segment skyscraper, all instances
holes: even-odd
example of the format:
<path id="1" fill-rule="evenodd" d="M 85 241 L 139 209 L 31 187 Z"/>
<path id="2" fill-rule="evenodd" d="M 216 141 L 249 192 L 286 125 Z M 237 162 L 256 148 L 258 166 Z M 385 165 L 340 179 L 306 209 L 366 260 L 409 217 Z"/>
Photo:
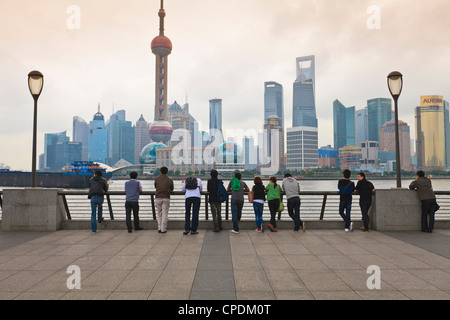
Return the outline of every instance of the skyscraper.
<path id="1" fill-rule="evenodd" d="M 368 140 L 380 142 L 379 137 L 379 131 L 382 126 L 388 121 L 392 120 L 392 104 L 391 99 L 385 98 L 378 98 L 374 99 L 368 100 Z"/>
<path id="2" fill-rule="evenodd" d="M 44 150 L 44 169 L 52 171 L 60 170 L 62 167 L 58 167 L 57 158 L 57 152 L 56 147 L 59 142 L 67 142 L 71 139 L 66 136 L 66 131 L 58 133 L 51 133 L 45 134 L 44 139 L 45 143 Z"/>
<path id="3" fill-rule="evenodd" d="M 161 7 L 158 13 L 160 20 L 160 34 L 152 40 L 151 45 L 152 51 L 156 58 L 155 87 L 155 110 L 154 121 L 150 124 L 149 133 L 152 141 L 165 143 L 167 144 L 171 137 L 173 130 L 171 124 L 167 121 L 168 73 L 168 57 L 172 50 L 172 44 L 169 38 L 164 35 L 164 25 L 165 11 L 163 5 L 164 0 L 161 0 Z"/>
<path id="4" fill-rule="evenodd" d="M 367 108 L 363 108 L 365 109 L 356 110 L 355 113 L 355 144 L 356 146 L 360 146 L 362 142 L 368 140 L 368 115 Z"/>
<path id="5" fill-rule="evenodd" d="M 108 165 L 112 166 L 120 160 L 123 159 L 131 163 L 133 163 L 135 159 L 135 135 L 133 126 L 131 121 L 126 121 L 126 114 L 125 110 L 120 110 L 111 115 L 106 125 L 106 129 L 108 130 Z"/>
<path id="6" fill-rule="evenodd" d="M 106 164 L 108 155 L 108 132 L 105 126 L 104 117 L 100 110 L 100 104 L 98 107 L 98 112 L 94 115 L 93 119 L 90 123 L 90 132 L 88 141 L 89 155 L 89 161 L 99 162 Z"/>
<path id="7" fill-rule="evenodd" d="M 403 170 L 412 170 L 411 161 L 410 133 L 410 128 L 406 122 L 400 120 L 398 125 L 399 129 L 400 157 L 400 165 Z M 385 123 L 380 129 L 380 150 L 394 152 L 396 152 L 395 135 L 395 120 L 392 120 Z"/>
<path id="8" fill-rule="evenodd" d="M 416 151 L 418 159 L 418 167 L 421 169 L 445 169 L 447 165 L 446 141 L 446 124 L 445 110 L 443 96 L 421 96 L 421 105 L 415 108 L 416 124 Z"/>
<path id="9" fill-rule="evenodd" d="M 56 165 L 58 170 L 61 170 L 63 167 L 68 166 L 72 163 L 76 161 L 80 161 L 82 156 L 82 143 L 78 142 L 73 142 L 65 141 L 63 142 L 58 142 L 56 145 Z"/>
<path id="10" fill-rule="evenodd" d="M 87 161 L 88 159 L 88 145 L 89 135 L 90 129 L 88 123 L 83 119 L 80 117 L 76 116 L 74 117 L 73 118 L 73 134 L 72 136 L 73 142 L 80 142 L 81 144 L 82 151 L 81 158 L 77 159 L 78 160 Z"/>
<path id="11" fill-rule="evenodd" d="M 223 132 L 222 129 L 222 99 L 211 99 L 213 100 L 209 100 L 209 131 L 211 135 L 211 133 L 213 129 L 220 130 L 218 131 Z"/>
<path id="12" fill-rule="evenodd" d="M 267 124 L 267 120 L 270 116 L 274 115 L 280 118 L 281 125 L 284 130 L 284 118 L 283 95 L 283 89 L 282 85 L 276 82 L 271 81 L 264 83 L 264 118 L 265 124 Z"/>
<path id="13" fill-rule="evenodd" d="M 355 146 L 355 107 L 346 107 L 338 100 L 333 101 L 333 113 L 334 135 L 334 149 L 338 150 L 343 147 L 348 145 Z"/>
<path id="14" fill-rule="evenodd" d="M 297 77 L 293 85 L 293 127 L 300 127 L 304 126 L 309 127 L 318 127 L 318 123 L 316 115 L 315 94 L 315 56 L 307 56 L 305 57 L 300 57 L 296 59 L 297 69 Z"/>
<path id="15" fill-rule="evenodd" d="M 284 131 L 281 124 L 281 118 L 275 115 L 267 117 L 266 122 L 267 122 L 264 126 L 264 128 L 267 133 L 267 142 L 265 146 L 263 146 L 267 149 L 266 155 L 271 157 L 272 160 L 274 156 L 277 156 L 278 160 L 279 171 L 284 170 Z M 273 129 L 274 130 L 278 131 L 278 140 L 272 140 Z M 278 149 L 278 156 L 271 153 L 276 152 Z M 273 166 L 274 161 L 271 165 Z M 275 143 L 276 145 L 272 144 Z"/>
<path id="16" fill-rule="evenodd" d="M 139 160 L 140 154 L 141 152 L 144 147 L 151 142 L 149 134 L 148 135 L 149 124 L 144 118 L 142 114 L 138 120 L 135 125 L 135 137 L 134 158 L 134 164 L 139 164 L 140 162 L 140 158 Z"/>

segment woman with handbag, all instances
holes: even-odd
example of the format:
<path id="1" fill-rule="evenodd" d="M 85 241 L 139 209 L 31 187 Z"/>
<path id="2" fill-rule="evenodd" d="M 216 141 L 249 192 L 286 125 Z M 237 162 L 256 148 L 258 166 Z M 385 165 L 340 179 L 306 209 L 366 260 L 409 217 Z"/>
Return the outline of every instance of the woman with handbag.
<path id="1" fill-rule="evenodd" d="M 267 197 L 269 208 L 271 215 L 270 224 L 269 222 L 268 226 L 271 232 L 277 232 L 276 215 L 280 210 L 282 190 L 281 186 L 277 182 L 277 178 L 273 176 L 269 179 L 269 183 L 265 189 L 267 192 Z"/>
<path id="2" fill-rule="evenodd" d="M 257 227 L 256 232 L 263 232 L 263 219 L 262 215 L 263 215 L 264 202 L 266 198 L 265 193 L 265 188 L 262 181 L 261 177 L 254 177 L 254 185 L 250 194 L 249 195 L 249 202 L 253 204 L 255 214 L 255 218 Z"/>

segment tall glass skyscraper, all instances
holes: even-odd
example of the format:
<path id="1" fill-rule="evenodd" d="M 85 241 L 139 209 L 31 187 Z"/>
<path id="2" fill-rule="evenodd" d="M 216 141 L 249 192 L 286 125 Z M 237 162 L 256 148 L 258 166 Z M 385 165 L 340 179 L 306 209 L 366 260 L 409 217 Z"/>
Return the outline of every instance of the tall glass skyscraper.
<path id="1" fill-rule="evenodd" d="M 73 134 L 72 136 L 73 142 L 79 142 L 81 143 L 82 153 L 81 158 L 77 159 L 79 160 L 86 161 L 88 160 L 88 142 L 90 129 L 88 123 L 83 119 L 80 117 L 77 116 L 73 117 Z"/>
<path id="2" fill-rule="evenodd" d="M 418 167 L 421 169 L 445 169 L 447 165 L 446 140 L 446 124 L 448 127 L 448 122 L 446 123 L 444 100 L 442 96 L 421 96 L 421 105 L 415 109 L 416 121 L 416 149 L 418 160 Z"/>
<path id="3" fill-rule="evenodd" d="M 105 126 L 104 117 L 100 110 L 100 105 L 98 112 L 94 115 L 93 119 L 90 123 L 90 131 L 88 143 L 89 147 L 89 161 L 99 162 L 105 164 L 107 160 L 108 154 L 108 132 Z"/>
<path id="4" fill-rule="evenodd" d="M 68 142 L 70 139 L 66 135 L 66 131 L 58 133 L 51 133 L 45 134 L 44 138 L 45 142 L 44 153 L 44 168 L 48 170 L 53 171 L 60 170 L 62 167 L 58 167 L 57 158 L 57 152 L 56 147 L 59 142 Z"/>
<path id="5" fill-rule="evenodd" d="M 209 124 L 210 134 L 212 129 L 214 129 L 218 130 L 222 132 L 222 99 L 211 99 L 213 100 L 209 100 Z"/>
<path id="6" fill-rule="evenodd" d="M 372 141 L 376 141 L 380 143 L 379 135 L 380 129 L 386 122 L 392 120 L 392 103 L 391 99 L 387 98 L 378 98 L 372 99 L 367 101 L 368 115 L 368 140 Z"/>
<path id="7" fill-rule="evenodd" d="M 296 58 L 297 70 L 297 77 L 293 85 L 293 127 L 299 127 L 303 126 L 312 127 L 318 127 L 318 123 L 316 115 L 315 94 L 315 56 L 306 56 Z"/>
<path id="8" fill-rule="evenodd" d="M 134 163 L 134 157 L 135 135 L 134 129 L 131 121 L 125 121 L 125 110 L 119 110 L 111 116 L 105 128 L 108 130 L 108 164 L 112 166 L 120 160 L 123 159 L 131 163 Z"/>
<path id="9" fill-rule="evenodd" d="M 333 101 L 333 113 L 334 135 L 334 149 L 338 150 L 343 147 L 348 145 L 353 146 L 355 145 L 355 107 L 346 107 L 338 100 Z"/>
<path id="10" fill-rule="evenodd" d="M 368 140 L 368 115 L 367 108 L 363 108 L 365 109 L 356 110 L 355 113 L 355 145 L 357 146 L 361 146 L 361 143 Z"/>
<path id="11" fill-rule="evenodd" d="M 267 120 L 269 117 L 274 115 L 280 118 L 282 128 L 284 129 L 284 118 L 283 95 L 283 89 L 282 85 L 276 82 L 270 81 L 270 82 L 264 82 L 264 123 L 267 124 Z"/>

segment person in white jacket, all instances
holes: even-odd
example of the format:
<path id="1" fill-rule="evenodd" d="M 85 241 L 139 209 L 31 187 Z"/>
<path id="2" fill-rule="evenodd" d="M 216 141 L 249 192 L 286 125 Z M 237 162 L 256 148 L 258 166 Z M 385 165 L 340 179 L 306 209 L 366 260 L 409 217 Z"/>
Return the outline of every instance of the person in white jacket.
<path id="1" fill-rule="evenodd" d="M 306 229 L 306 224 L 300 218 L 300 210 L 301 200 L 299 196 L 300 188 L 298 181 L 294 178 L 292 176 L 290 173 L 286 173 L 282 183 L 282 187 L 285 193 L 287 199 L 287 203 L 289 216 L 293 219 L 294 223 L 294 231 L 298 232 L 301 226 L 303 233 Z"/>

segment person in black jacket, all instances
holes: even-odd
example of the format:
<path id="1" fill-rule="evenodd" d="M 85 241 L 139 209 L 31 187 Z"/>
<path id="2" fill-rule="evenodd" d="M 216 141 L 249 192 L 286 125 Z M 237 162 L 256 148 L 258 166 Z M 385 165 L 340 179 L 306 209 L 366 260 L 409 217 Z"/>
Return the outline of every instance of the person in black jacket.
<path id="1" fill-rule="evenodd" d="M 253 199 L 253 206 L 255 214 L 255 218 L 257 226 L 256 232 L 263 232 L 263 216 L 264 201 L 266 200 L 265 193 L 265 186 L 264 186 L 261 178 L 259 177 L 255 177 L 254 180 L 254 186 L 252 187 Z"/>
<path id="2" fill-rule="evenodd" d="M 89 193 L 89 197 L 91 201 L 91 226 L 92 232 L 97 232 L 97 208 L 98 210 L 98 222 L 101 223 L 104 219 L 102 216 L 102 206 L 104 199 L 104 195 L 108 190 L 108 184 L 106 180 L 102 176 L 102 171 L 98 170 L 94 172 L 94 176 L 89 181 L 90 188 Z"/>
<path id="3" fill-rule="evenodd" d="M 361 228 L 364 232 L 368 232 L 369 228 L 369 217 L 368 213 L 370 208 L 372 204 L 372 196 L 375 191 L 375 187 L 370 181 L 366 180 L 365 173 L 361 171 L 358 175 L 358 182 L 355 188 L 355 190 L 359 193 L 360 197 L 360 202 L 359 202 L 361 210 L 363 222 L 364 226 Z"/>
<path id="4" fill-rule="evenodd" d="M 212 214 L 213 218 L 213 223 L 214 227 L 213 232 L 219 232 L 222 228 L 221 205 L 218 196 L 218 189 L 221 182 L 218 178 L 218 173 L 216 169 L 212 169 L 210 173 L 211 177 L 207 182 L 207 190 L 209 194 L 209 201 Z"/>
<path id="5" fill-rule="evenodd" d="M 338 188 L 340 196 L 339 211 L 340 216 L 342 217 L 345 223 L 345 232 L 353 231 L 353 222 L 351 222 L 351 215 L 352 195 L 355 190 L 355 185 L 350 179 L 351 171 L 347 169 L 343 171 L 344 179 L 340 179 L 338 182 Z M 345 215 L 344 213 L 345 210 Z"/>

